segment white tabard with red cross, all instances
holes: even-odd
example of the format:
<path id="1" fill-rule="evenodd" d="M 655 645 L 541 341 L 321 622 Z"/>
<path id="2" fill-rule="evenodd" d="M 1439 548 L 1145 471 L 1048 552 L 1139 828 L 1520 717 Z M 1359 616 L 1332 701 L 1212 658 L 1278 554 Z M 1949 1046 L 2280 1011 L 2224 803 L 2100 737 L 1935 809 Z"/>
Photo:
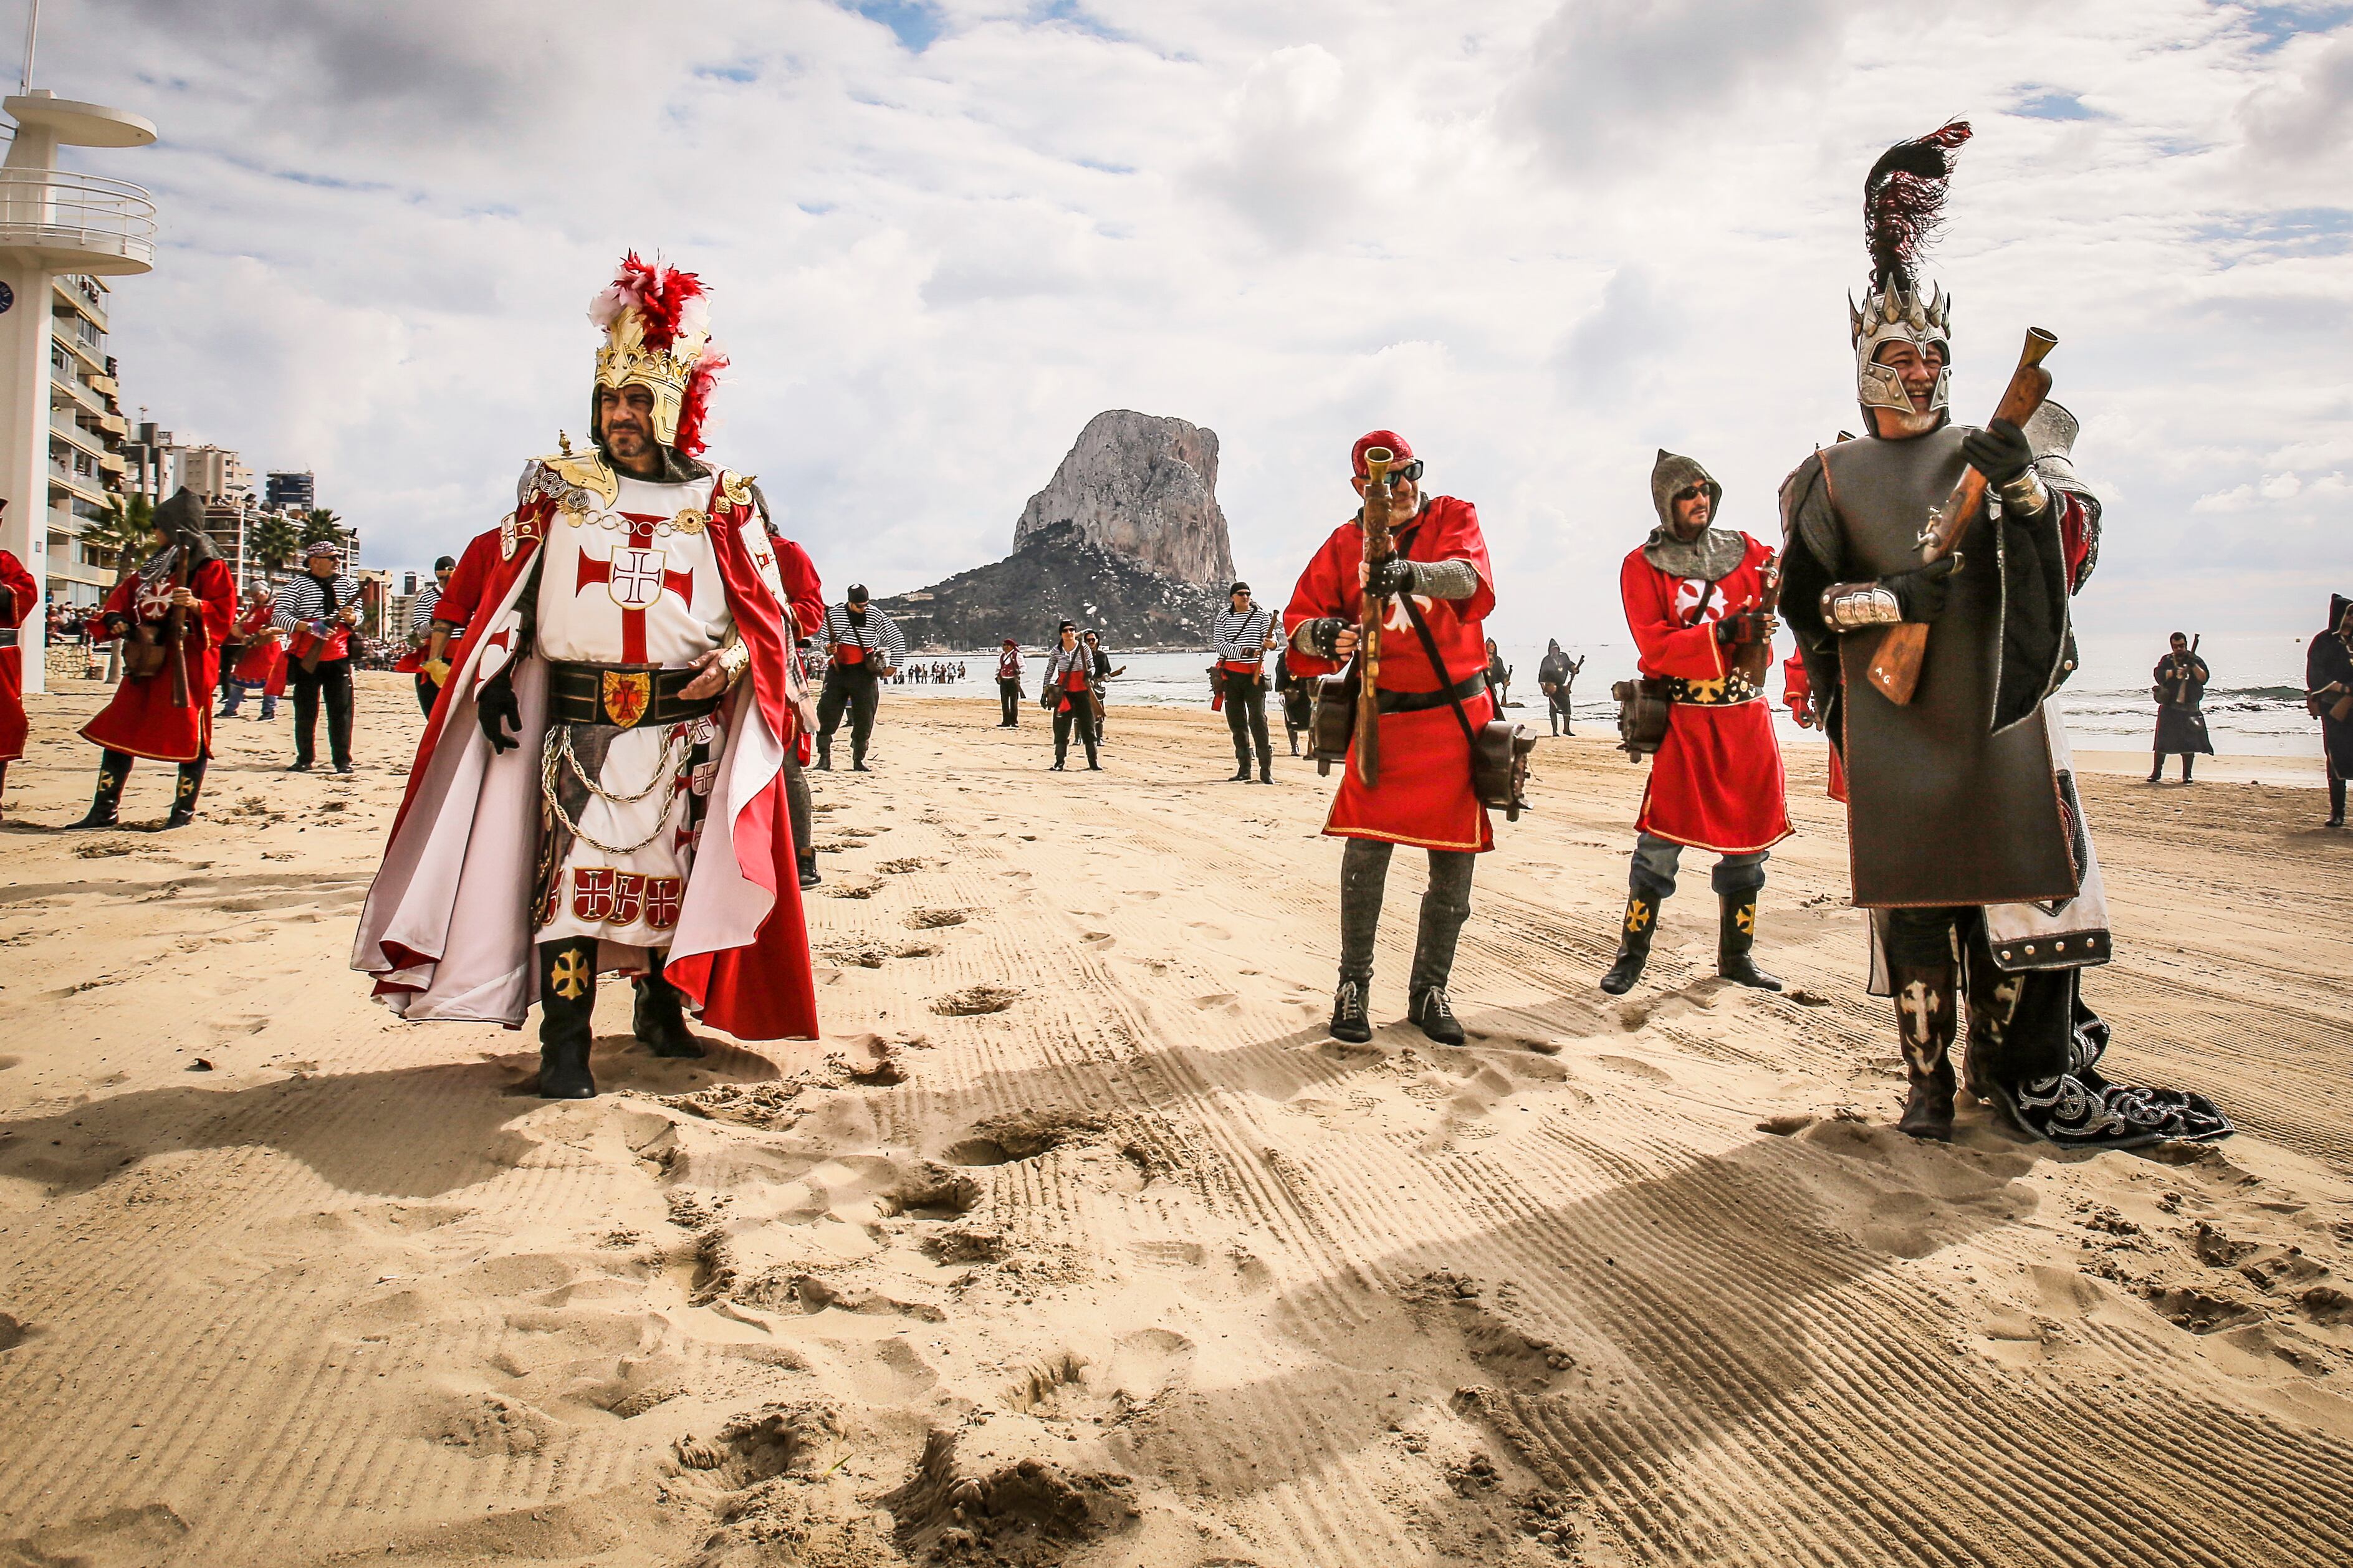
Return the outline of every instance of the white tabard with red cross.
<path id="1" fill-rule="evenodd" d="M 582 516 L 559 514 L 548 530 L 537 600 L 537 653 L 549 659 L 588 664 L 681 667 L 723 643 L 733 620 L 704 519 L 712 481 L 676 485 L 648 484 L 623 477 L 613 510 Z M 691 862 L 690 796 L 709 782 L 693 778 L 686 764 L 698 740 L 715 756 L 724 739 L 713 719 L 689 725 L 644 724 L 615 733 L 595 782 L 608 799 L 592 795 L 575 819 L 582 834 L 571 841 L 550 901 L 539 911 L 541 942 L 582 935 L 638 948 L 668 948 Z"/>

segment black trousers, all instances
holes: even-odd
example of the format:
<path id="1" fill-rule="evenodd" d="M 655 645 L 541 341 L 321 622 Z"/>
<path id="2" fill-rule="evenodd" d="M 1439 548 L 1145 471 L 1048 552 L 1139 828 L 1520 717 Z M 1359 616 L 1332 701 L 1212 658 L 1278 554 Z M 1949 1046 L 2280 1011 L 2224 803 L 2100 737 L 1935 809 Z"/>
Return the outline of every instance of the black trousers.
<path id="1" fill-rule="evenodd" d="M 306 767 L 315 760 L 315 730 L 322 693 L 327 710 L 331 755 L 337 769 L 350 767 L 353 699 L 349 659 L 321 660 L 313 670 L 305 670 L 299 660 L 290 664 L 288 672 L 294 698 L 296 763 Z"/>
<path id="2" fill-rule="evenodd" d="M 1248 769 L 1252 759 L 1252 748 L 1261 769 L 1271 768 L 1272 755 L 1265 708 L 1265 686 L 1262 679 L 1223 670 L 1222 677 L 1225 698 L 1225 710 L 1239 767 Z"/>
<path id="3" fill-rule="evenodd" d="M 804 770 L 789 749 L 783 763 L 787 793 L 788 817 L 798 859 L 805 864 L 814 862 L 813 832 L 813 800 Z"/>
<path id="4" fill-rule="evenodd" d="M 1098 763 L 1098 746 L 1091 707 L 1084 693 L 1071 693 L 1069 706 L 1059 706 L 1053 715 L 1053 730 L 1057 764 L 1066 762 L 1071 736 L 1074 728 L 1082 742 L 1090 767 Z"/>
<path id="5" fill-rule="evenodd" d="M 1022 694 L 1022 686 L 1020 680 L 999 678 L 997 683 L 999 687 L 1001 706 L 1001 724 L 1009 727 L 1017 726 Z"/>
<path id="6" fill-rule="evenodd" d="M 420 671 L 416 676 L 417 693 L 421 710 L 429 718 L 440 689 L 439 686 L 431 681 L 430 678 Z"/>
<path id="7" fill-rule="evenodd" d="M 862 761 L 867 752 L 879 703 L 879 679 L 871 673 L 852 674 L 853 667 L 837 663 L 828 668 L 821 689 L 818 709 L 820 750 L 829 752 L 831 740 L 847 710 L 851 721 L 852 762 Z"/>

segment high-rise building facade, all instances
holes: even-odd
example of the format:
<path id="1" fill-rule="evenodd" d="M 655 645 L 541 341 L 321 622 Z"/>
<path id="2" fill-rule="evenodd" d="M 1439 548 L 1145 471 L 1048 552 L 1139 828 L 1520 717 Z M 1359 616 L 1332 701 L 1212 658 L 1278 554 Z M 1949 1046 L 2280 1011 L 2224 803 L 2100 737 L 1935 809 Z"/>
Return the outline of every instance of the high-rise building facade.
<path id="1" fill-rule="evenodd" d="M 100 602 L 116 576 L 113 552 L 84 542 L 84 530 L 123 497 L 127 466 L 124 451 L 127 426 L 121 412 L 116 362 L 106 353 L 108 331 L 105 283 L 95 276 L 58 275 L 50 279 L 49 401 L 47 490 L 47 573 L 50 595 L 65 603 L 88 605 Z"/>
<path id="2" fill-rule="evenodd" d="M 266 474 L 264 503 L 269 509 L 306 513 L 316 506 L 314 473 L 309 470 L 298 471 L 272 470 Z"/>

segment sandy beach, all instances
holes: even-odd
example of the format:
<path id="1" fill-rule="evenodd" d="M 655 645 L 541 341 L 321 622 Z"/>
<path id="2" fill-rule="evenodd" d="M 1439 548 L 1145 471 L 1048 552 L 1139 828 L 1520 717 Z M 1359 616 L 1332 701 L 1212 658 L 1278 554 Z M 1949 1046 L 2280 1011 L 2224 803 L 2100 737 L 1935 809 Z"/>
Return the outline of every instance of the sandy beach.
<path id="1" fill-rule="evenodd" d="M 1538 749 L 1536 805 L 1482 863 L 1453 989 L 1472 1045 L 1439 1048 L 1398 1020 L 1420 866 L 1398 857 L 1367 1047 L 1328 1040 L 1339 846 L 1318 836 L 1330 783 L 1282 758 L 1276 788 L 1233 785 L 1223 721 L 1203 711 L 1114 708 L 1104 773 L 1054 773 L 1038 711 L 1008 734 L 988 701 L 884 700 L 872 775 L 816 774 L 826 885 L 809 900 L 826 1039 L 660 1062 L 629 1039 L 627 988 L 604 987 L 594 1101 L 536 1100 L 530 1034 L 395 1021 L 345 965 L 420 721 L 404 677 L 363 677 L 355 778 L 285 774 L 286 725 L 225 721 L 198 824 L 161 835 L 170 770 L 142 763 L 115 832 L 54 832 L 85 808 L 97 753 L 73 735 L 104 694 L 87 681 L 38 700 L 0 835 L 0 1564 L 849 1564 L 965 1562 L 1109 1568 L 1379 1568 L 1424 1563 L 2341 1564 L 2353 1559 L 2353 836 L 2325 833 L 2318 773 L 2289 759 L 2214 759 L 2189 789 L 2087 766 L 2083 788 L 2116 909 L 2117 959 L 2086 984 L 2115 1031 L 2113 1076 L 2205 1089 L 2243 1129 L 2221 1145 L 2081 1157 L 2010 1142 L 1969 1104 L 1955 1145 L 1915 1145 L 1892 1130 L 1903 1087 L 1884 1005 L 1865 996 L 1841 810 L 1823 796 L 1819 750 L 1792 755 L 1792 838 L 1773 855 L 1757 957 L 1792 987 L 1771 996 L 1714 979 L 1715 904 L 1691 865 L 1644 984 L 1622 1001 L 1601 994 L 1642 775 L 1595 731 Z"/>

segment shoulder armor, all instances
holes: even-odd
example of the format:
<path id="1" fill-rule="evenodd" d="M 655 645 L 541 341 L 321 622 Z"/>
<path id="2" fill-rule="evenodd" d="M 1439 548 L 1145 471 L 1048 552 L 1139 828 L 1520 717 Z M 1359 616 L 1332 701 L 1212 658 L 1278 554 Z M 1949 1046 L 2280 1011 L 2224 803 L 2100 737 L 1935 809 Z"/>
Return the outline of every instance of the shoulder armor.
<path id="1" fill-rule="evenodd" d="M 579 490 L 598 502 L 602 508 L 608 509 L 618 500 L 618 478 L 596 449 L 585 452 L 562 452 L 535 458 L 527 465 L 518 498 L 519 505 L 535 490 L 549 495 L 561 507 L 567 491 Z M 581 506 L 564 510 L 586 510 Z"/>
<path id="2" fill-rule="evenodd" d="M 730 504 L 740 509 L 749 509 L 753 507 L 752 491 L 756 476 L 739 474 L 730 469 L 721 468 L 719 477 L 721 492 Z"/>

